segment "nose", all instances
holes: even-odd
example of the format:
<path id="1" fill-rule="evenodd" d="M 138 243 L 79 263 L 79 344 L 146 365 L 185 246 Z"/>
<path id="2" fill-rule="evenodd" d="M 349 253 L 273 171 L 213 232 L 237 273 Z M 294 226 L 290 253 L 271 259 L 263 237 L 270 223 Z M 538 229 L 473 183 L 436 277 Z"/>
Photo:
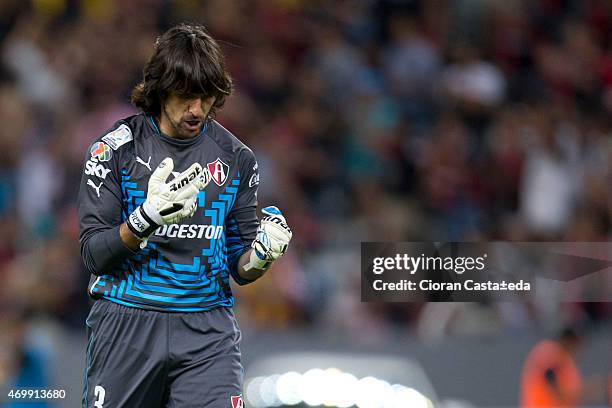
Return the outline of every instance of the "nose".
<path id="1" fill-rule="evenodd" d="M 203 115 L 202 102 L 201 98 L 195 98 L 191 100 L 190 100 L 187 106 L 187 111 L 193 115 L 193 116 L 202 117 Z"/>

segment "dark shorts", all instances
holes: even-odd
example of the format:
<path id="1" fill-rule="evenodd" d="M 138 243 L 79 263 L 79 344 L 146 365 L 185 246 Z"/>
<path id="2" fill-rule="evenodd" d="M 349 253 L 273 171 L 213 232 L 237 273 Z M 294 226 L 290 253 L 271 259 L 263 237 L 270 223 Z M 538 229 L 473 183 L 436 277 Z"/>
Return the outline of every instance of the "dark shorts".
<path id="1" fill-rule="evenodd" d="M 99 300 L 94 303 L 86 322 L 88 339 L 83 404 L 87 408 L 148 408 L 165 407 L 231 408 L 243 405 L 237 398 L 242 395 L 243 373 L 239 344 L 242 336 L 231 308 L 219 308 L 204 312 L 186 313 L 166 313 L 127 307 L 104 300 Z"/>

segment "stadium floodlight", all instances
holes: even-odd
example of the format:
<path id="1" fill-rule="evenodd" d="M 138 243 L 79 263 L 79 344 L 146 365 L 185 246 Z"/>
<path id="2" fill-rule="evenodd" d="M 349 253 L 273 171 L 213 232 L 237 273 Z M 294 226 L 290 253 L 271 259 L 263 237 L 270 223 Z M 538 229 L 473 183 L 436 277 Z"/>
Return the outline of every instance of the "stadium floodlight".
<path id="1" fill-rule="evenodd" d="M 385 408 L 400 408 L 405 407 L 426 408 L 430 408 L 433 406 L 430 400 L 413 388 L 405 387 L 403 385 L 395 384 L 392 387 L 394 391 L 394 395 L 392 401 L 390 405 L 385 405 Z"/>
<path id="2" fill-rule="evenodd" d="M 343 372 L 335 367 L 326 369 L 314 368 L 303 374 L 293 371 L 282 374 L 273 374 L 269 376 L 260 376 L 247 381 L 246 392 L 246 397 L 252 407 L 257 408 L 264 408 L 286 406 L 294 406 L 302 403 L 314 407 L 320 406 L 342 408 L 356 407 L 361 408 L 403 408 L 407 407 L 422 408 L 431 408 L 433 405 L 429 399 L 415 389 L 399 384 L 390 385 L 387 381 L 372 376 L 368 376 L 358 379 L 353 374 Z"/>
<path id="3" fill-rule="evenodd" d="M 282 404 L 290 406 L 296 405 L 302 401 L 298 390 L 302 380 L 302 374 L 292 371 L 281 375 L 276 383 L 276 393 L 279 400 Z"/>
<path id="4" fill-rule="evenodd" d="M 347 408 L 353 406 L 355 403 L 356 396 L 358 391 L 358 378 L 349 373 L 340 372 L 334 381 L 334 385 L 336 392 L 333 401 L 333 406 L 341 408 Z"/>
<path id="5" fill-rule="evenodd" d="M 383 357 L 377 358 L 359 356 L 331 355 L 327 353 L 300 353 L 296 356 L 292 353 L 274 358 L 270 358 L 252 366 L 250 373 L 257 374 L 251 379 L 247 378 L 245 395 L 249 406 L 260 408 L 300 406 L 346 408 L 398 408 L 402 407 L 427 408 L 433 407 L 433 403 L 422 390 L 435 398 L 435 394 L 423 371 L 416 363 Z"/>
<path id="6" fill-rule="evenodd" d="M 308 371 L 302 376 L 302 380 L 298 390 L 302 401 L 308 405 L 313 406 L 318 406 L 323 404 L 323 395 L 320 390 L 325 387 L 325 373 L 321 368 L 316 368 Z"/>
<path id="7" fill-rule="evenodd" d="M 283 405 L 277 395 L 277 382 L 281 375 L 270 375 L 272 376 L 265 377 L 259 386 L 259 393 L 262 401 L 265 407 L 275 407 Z"/>
<path id="8" fill-rule="evenodd" d="M 254 408 L 261 408 L 265 407 L 264 401 L 262 399 L 260 395 L 260 391 L 261 385 L 265 377 L 261 376 L 250 379 L 246 384 L 245 391 L 245 395 L 250 405 Z"/>

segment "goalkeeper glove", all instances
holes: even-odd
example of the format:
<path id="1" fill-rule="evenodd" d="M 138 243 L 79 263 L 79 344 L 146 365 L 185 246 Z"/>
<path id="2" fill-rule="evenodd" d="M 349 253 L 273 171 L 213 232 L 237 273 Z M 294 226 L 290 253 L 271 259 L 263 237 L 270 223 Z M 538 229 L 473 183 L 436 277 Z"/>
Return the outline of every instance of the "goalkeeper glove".
<path id="1" fill-rule="evenodd" d="M 144 248 L 148 238 L 156 229 L 162 225 L 177 223 L 186 218 L 193 216 L 197 207 L 196 195 L 210 182 L 211 177 L 207 170 L 202 168 L 199 163 L 194 163 L 186 170 L 169 182 L 165 182 L 172 172 L 174 166 L 172 158 L 166 157 L 150 176 L 146 201 L 133 212 L 127 219 L 127 227 L 142 241 L 139 247 Z"/>
<path id="2" fill-rule="evenodd" d="M 277 207 L 270 206 L 262 209 L 263 217 L 258 228 L 256 237 L 251 246 L 253 249 L 250 255 L 249 262 L 244 266 L 244 270 L 247 271 L 253 268 L 261 270 L 267 270 L 271 264 L 285 253 L 292 236 L 292 232 L 286 222 L 285 218 Z"/>

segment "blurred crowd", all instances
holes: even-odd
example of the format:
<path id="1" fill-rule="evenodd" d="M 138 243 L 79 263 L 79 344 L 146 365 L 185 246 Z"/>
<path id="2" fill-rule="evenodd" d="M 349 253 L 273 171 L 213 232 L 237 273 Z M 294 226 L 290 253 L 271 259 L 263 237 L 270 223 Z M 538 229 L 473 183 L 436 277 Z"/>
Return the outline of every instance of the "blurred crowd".
<path id="1" fill-rule="evenodd" d="M 177 21 L 202 21 L 221 44 L 237 88 L 217 119 L 255 150 L 261 172 L 259 203 L 283 208 L 295 233 L 291 250 L 264 280 L 235 291 L 242 325 L 254 329 L 298 327 L 378 333 L 416 332 L 426 338 L 458 333 L 502 333 L 536 327 L 544 323 L 609 324 L 612 313 L 609 303 L 576 303 L 559 306 L 551 298 L 535 304 L 458 304 L 452 305 L 360 304 L 358 255 L 360 241 L 456 240 L 573 241 L 604 241 L 610 239 L 612 204 L 612 2 L 605 0 L 370 0 L 352 1 L 314 0 L 207 0 L 3 0 L 0 5 L 0 313 L 6 333 L 19 333 L 24 316 L 46 316 L 81 331 L 87 310 L 86 277 L 80 263 L 75 202 L 85 154 L 90 143 L 116 121 L 136 111 L 129 103 L 130 90 L 138 82 L 157 35 Z M 609 280 L 593 290 L 610 290 Z"/>

